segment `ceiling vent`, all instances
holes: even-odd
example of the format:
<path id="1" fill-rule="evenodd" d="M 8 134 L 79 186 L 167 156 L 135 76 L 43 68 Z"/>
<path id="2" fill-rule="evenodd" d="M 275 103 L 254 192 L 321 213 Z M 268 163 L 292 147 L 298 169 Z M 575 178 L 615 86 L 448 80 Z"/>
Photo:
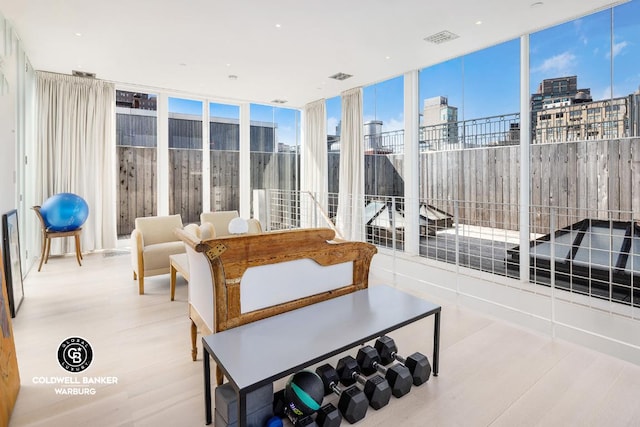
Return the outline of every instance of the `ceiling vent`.
<path id="1" fill-rule="evenodd" d="M 272 100 L 272 103 L 279 104 L 284 104 L 288 101 L 287 100 L 279 99 L 276 99 Z"/>
<path id="2" fill-rule="evenodd" d="M 74 76 L 88 78 L 95 78 L 97 74 L 93 73 L 75 70 L 72 70 L 72 75 Z"/>
<path id="3" fill-rule="evenodd" d="M 334 79 L 335 79 L 340 81 L 345 80 L 351 77 L 352 77 L 352 75 L 341 72 L 340 72 L 328 77 Z"/>
<path id="4" fill-rule="evenodd" d="M 441 44 L 455 39 L 460 37 L 458 35 L 446 30 L 444 30 L 424 38 L 425 41 L 430 42 L 436 44 Z"/>

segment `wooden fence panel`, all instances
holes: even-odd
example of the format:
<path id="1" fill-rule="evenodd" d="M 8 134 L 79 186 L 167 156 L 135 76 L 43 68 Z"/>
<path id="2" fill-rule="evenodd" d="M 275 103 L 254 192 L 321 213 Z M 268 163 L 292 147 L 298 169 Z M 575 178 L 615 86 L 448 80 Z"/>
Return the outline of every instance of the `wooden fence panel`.
<path id="1" fill-rule="evenodd" d="M 532 205 L 543 207 L 533 216 L 532 231 L 549 233 L 549 207 L 554 207 L 559 215 L 557 227 L 563 227 L 586 217 L 607 218 L 606 210 L 640 212 L 640 140 L 585 141 L 556 144 L 531 145 L 530 176 L 530 198 Z M 420 153 L 420 198 L 453 215 L 454 209 L 453 201 L 459 201 L 460 220 L 469 225 L 487 225 L 514 230 L 519 229 L 518 207 L 520 194 L 520 151 L 518 146 Z M 119 170 L 118 235 L 131 233 L 135 217 L 155 215 L 157 210 L 156 148 L 118 146 Z M 202 207 L 201 194 L 202 178 L 198 173 L 202 167 L 201 150 L 170 150 L 171 179 L 171 210 L 182 213 L 184 222 L 197 221 Z M 288 153 L 251 153 L 251 188 L 294 190 L 298 179 L 299 155 Z M 211 151 L 211 207 L 216 210 L 238 209 L 239 193 L 239 153 L 235 151 Z M 365 159 L 367 180 L 365 191 L 367 195 L 404 196 L 404 155 L 367 155 Z M 329 153 L 329 192 L 338 192 L 339 154 Z M 288 202 L 295 209 L 297 201 L 293 198 Z M 619 219 L 632 219 L 628 213 Z"/>

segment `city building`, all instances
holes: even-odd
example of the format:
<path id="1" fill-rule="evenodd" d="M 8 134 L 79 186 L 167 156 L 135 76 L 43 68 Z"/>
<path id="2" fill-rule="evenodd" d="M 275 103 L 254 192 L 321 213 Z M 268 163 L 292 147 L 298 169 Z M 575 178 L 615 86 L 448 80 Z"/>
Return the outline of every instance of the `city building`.
<path id="1" fill-rule="evenodd" d="M 448 98 L 444 96 L 435 96 L 437 97 L 428 98 L 423 101 L 423 131 L 419 141 L 425 141 L 431 146 L 435 146 L 439 149 L 451 148 L 451 145 L 459 143 L 458 120 L 458 107 L 448 105 Z"/>

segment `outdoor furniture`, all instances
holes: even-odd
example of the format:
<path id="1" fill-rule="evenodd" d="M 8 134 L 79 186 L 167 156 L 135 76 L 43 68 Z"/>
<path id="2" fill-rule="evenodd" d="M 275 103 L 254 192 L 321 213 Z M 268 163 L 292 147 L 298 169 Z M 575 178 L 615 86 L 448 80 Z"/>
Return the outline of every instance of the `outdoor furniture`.
<path id="1" fill-rule="evenodd" d="M 80 236 L 82 231 L 82 227 L 69 231 L 53 231 L 48 228 L 40 211 L 41 206 L 33 206 L 32 208 L 35 212 L 41 224 L 42 234 L 43 238 L 42 249 L 38 272 L 40 272 L 42 265 L 47 263 L 50 252 L 51 239 L 55 238 L 70 237 L 74 237 L 76 258 L 79 265 L 82 266 L 81 261 L 83 259 L 81 251 L 80 240 Z"/>

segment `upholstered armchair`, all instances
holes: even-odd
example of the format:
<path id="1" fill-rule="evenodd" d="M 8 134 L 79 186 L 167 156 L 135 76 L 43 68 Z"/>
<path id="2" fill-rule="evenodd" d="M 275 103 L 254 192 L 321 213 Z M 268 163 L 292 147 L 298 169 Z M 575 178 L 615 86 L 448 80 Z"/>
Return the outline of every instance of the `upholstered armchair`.
<path id="1" fill-rule="evenodd" d="M 211 236 L 216 238 L 230 235 L 231 234 L 228 229 L 229 224 L 232 219 L 239 217 L 238 211 L 227 211 L 205 212 L 201 213 L 200 218 L 201 224 L 206 226 L 210 224 L 213 228 Z"/>
<path id="2" fill-rule="evenodd" d="M 139 281 L 139 294 L 144 294 L 144 278 L 157 275 L 170 273 L 170 255 L 185 253 L 184 243 L 175 235 L 174 230 L 183 228 L 181 217 L 178 213 L 175 215 L 135 218 L 135 228 L 131 235 L 133 279 Z"/>

